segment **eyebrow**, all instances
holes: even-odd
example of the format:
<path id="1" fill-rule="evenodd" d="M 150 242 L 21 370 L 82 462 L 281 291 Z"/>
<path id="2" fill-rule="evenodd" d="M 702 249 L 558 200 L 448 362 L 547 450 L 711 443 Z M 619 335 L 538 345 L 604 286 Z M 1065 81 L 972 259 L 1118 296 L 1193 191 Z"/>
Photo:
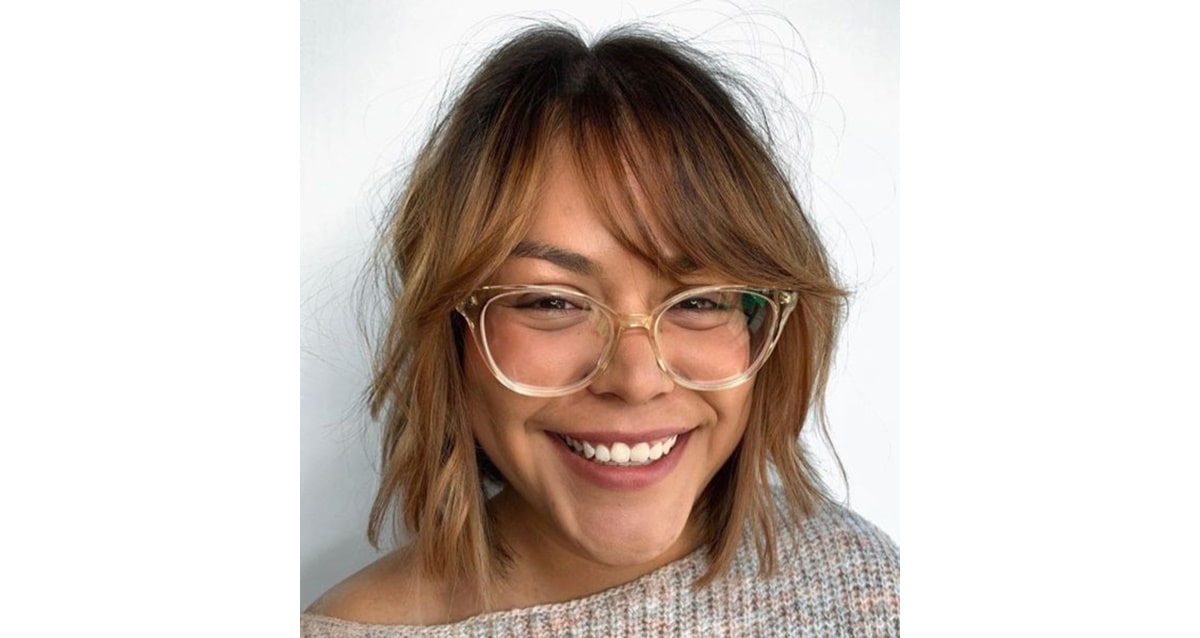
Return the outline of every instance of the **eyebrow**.
<path id="1" fill-rule="evenodd" d="M 512 251 L 511 256 L 541 259 L 579 275 L 594 276 L 600 271 L 598 265 L 586 256 L 575 252 L 551 245 L 528 240 L 521 240 Z M 698 271 L 700 267 L 692 260 L 684 255 L 673 260 L 672 265 L 681 272 L 690 273 Z"/>
<path id="2" fill-rule="evenodd" d="M 596 263 L 581 254 L 550 245 L 522 239 L 513 250 L 511 255 L 515 257 L 524 257 L 542 259 L 562 268 L 577 274 L 592 276 L 596 275 L 598 271 Z"/>

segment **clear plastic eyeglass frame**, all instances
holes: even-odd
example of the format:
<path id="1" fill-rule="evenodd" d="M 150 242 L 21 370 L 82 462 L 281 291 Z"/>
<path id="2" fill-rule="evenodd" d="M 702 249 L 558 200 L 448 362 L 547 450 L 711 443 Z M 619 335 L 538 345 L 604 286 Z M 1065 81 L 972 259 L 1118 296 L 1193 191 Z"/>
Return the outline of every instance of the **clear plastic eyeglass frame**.
<path id="1" fill-rule="evenodd" d="M 746 382 L 760 369 L 773 351 L 788 319 L 798 303 L 799 295 L 794 291 L 756 288 L 736 285 L 701 286 L 683 290 L 662 302 L 648 314 L 638 313 L 626 314 L 618 312 L 592 297 L 570 288 L 544 285 L 484 286 L 474 292 L 456 306 L 456 310 L 467 322 L 477 347 L 495 378 L 507 388 L 519 394 L 534 397 L 558 397 L 573 393 L 590 385 L 611 363 L 623 333 L 629 330 L 645 329 L 658 367 L 682 387 L 703 391 L 714 391 L 728 389 Z M 508 378 L 500 369 L 489 350 L 480 319 L 491 300 L 502 294 L 514 292 L 564 294 L 585 299 L 609 322 L 612 335 L 597 362 L 594 370 L 579 381 L 563 387 L 549 388 L 526 385 Z M 748 292 L 761 296 L 772 306 L 775 319 L 761 351 L 744 372 L 734 377 L 713 383 L 700 383 L 683 378 L 673 370 L 664 357 L 658 343 L 658 325 L 667 310 L 686 299 L 716 292 Z"/>

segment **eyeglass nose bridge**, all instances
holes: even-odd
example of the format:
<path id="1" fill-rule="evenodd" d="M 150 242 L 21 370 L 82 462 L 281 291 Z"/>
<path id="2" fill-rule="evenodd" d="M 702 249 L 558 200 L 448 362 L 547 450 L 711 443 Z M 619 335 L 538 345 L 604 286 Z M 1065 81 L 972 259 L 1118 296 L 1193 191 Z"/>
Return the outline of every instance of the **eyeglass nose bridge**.
<path id="1" fill-rule="evenodd" d="M 622 333 L 628 330 L 643 329 L 650 333 L 652 330 L 652 324 L 653 316 L 648 314 L 640 313 L 634 313 L 630 314 L 617 316 L 618 333 L 616 336 L 619 338 Z"/>
<path id="2" fill-rule="evenodd" d="M 627 331 L 640 329 L 645 331 L 657 367 L 663 372 L 675 378 L 660 351 L 654 331 L 655 315 L 643 313 L 631 313 L 629 314 L 613 314 L 615 321 L 616 331 L 613 335 L 606 355 L 597 369 L 595 375 L 600 375 L 606 370 L 614 358 L 619 347 L 621 338 Z"/>

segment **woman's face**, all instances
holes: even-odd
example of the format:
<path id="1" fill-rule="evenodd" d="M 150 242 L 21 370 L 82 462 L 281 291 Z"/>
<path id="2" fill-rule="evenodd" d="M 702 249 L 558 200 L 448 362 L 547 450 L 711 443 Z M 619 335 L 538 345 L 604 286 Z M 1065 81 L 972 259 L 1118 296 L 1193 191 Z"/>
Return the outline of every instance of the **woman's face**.
<path id="1" fill-rule="evenodd" d="M 658 367 L 645 330 L 627 330 L 621 337 L 611 363 L 588 387 L 560 398 L 531 398 L 504 388 L 491 373 L 476 346 L 468 346 L 465 367 L 474 436 L 507 481 L 505 500 L 520 512 L 520 533 L 604 566 L 627 567 L 653 562 L 668 552 L 677 555 L 694 547 L 696 540 L 684 531 L 697 498 L 740 441 L 747 424 L 753 380 L 725 391 L 701 392 L 680 387 Z M 623 248 L 589 206 L 582 183 L 568 159 L 554 158 L 522 255 L 508 258 L 491 285 L 538 284 L 565 286 L 589 294 L 621 313 L 647 313 L 672 294 L 691 285 L 729 282 L 698 279 L 681 282 L 670 278 Z M 644 441 L 650 447 L 676 436 L 673 448 L 659 459 L 638 467 L 621 467 L 590 461 L 567 445 L 561 435 L 612 450 L 618 441 L 631 448 Z"/>

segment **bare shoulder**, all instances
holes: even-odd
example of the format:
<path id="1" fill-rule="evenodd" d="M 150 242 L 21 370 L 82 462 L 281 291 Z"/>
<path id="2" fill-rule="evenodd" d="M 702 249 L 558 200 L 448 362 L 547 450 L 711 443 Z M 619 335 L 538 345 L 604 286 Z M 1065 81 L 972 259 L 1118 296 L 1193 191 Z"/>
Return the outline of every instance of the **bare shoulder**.
<path id="1" fill-rule="evenodd" d="M 424 625 L 442 623 L 447 613 L 441 588 L 422 575 L 418 561 L 409 548 L 404 548 L 390 553 L 360 570 L 333 587 L 313 603 L 305 612 L 365 624 L 396 625 Z"/>

